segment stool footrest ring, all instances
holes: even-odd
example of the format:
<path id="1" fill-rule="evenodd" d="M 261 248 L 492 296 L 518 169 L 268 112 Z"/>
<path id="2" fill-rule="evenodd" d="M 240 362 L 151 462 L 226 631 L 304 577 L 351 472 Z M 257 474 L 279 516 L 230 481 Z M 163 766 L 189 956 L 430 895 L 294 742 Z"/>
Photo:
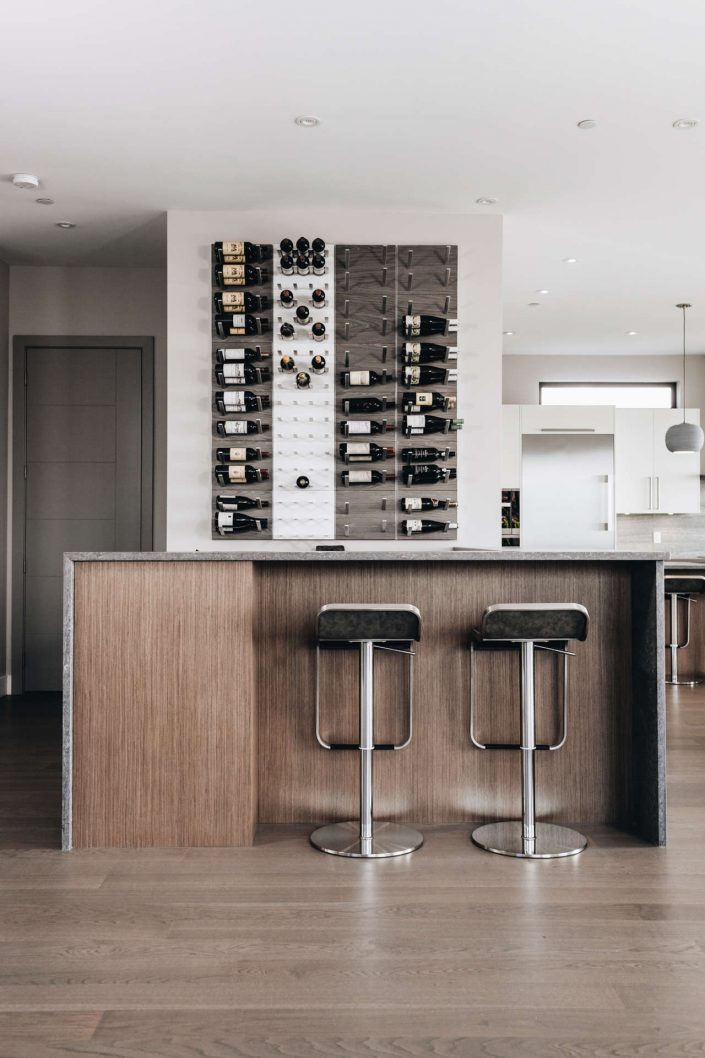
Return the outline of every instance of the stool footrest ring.
<path id="1" fill-rule="evenodd" d="M 526 748 L 519 743 L 485 743 L 478 747 L 487 750 L 520 750 Z M 545 744 L 538 743 L 534 746 L 530 747 L 531 749 L 545 751 L 554 751 L 559 745 Z"/>
<path id="2" fill-rule="evenodd" d="M 324 748 L 334 751 L 359 751 L 363 748 L 357 743 L 331 743 Z M 375 743 L 371 748 L 376 751 L 394 751 L 400 747 L 392 743 Z"/>

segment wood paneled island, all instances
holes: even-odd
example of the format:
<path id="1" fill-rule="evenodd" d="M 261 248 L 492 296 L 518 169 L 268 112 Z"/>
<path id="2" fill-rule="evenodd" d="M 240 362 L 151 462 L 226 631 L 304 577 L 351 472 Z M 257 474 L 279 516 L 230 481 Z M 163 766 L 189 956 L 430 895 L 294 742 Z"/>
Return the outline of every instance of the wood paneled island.
<path id="1" fill-rule="evenodd" d="M 538 818 L 574 825 L 609 824 L 662 846 L 666 835 L 663 618 L 663 555 L 627 552 L 530 553 L 511 551 L 138 553 L 84 553 L 65 556 L 64 775 L 63 848 L 252 845 L 257 823 L 323 822 L 356 817 L 358 755 L 323 751 L 314 737 L 315 619 L 320 606 L 332 602 L 408 602 L 420 609 L 424 625 L 416 663 L 416 694 L 413 744 L 403 752 L 376 754 L 376 817 L 419 824 L 471 823 L 519 816 L 521 802 L 519 753 L 478 751 L 468 740 L 469 636 L 486 606 L 500 602 L 578 602 L 590 611 L 590 630 L 571 662 L 568 740 L 560 752 L 537 755 Z M 519 722 L 519 656 L 515 651 L 483 655 L 478 666 L 476 694 L 480 738 L 514 742 Z M 357 652 L 336 650 L 323 659 L 323 727 L 337 742 L 357 739 Z M 404 683 L 397 656 L 376 656 L 377 742 L 396 741 L 403 722 Z M 561 717 L 557 658 L 547 652 L 538 661 L 537 696 L 540 739 L 551 741 Z"/>

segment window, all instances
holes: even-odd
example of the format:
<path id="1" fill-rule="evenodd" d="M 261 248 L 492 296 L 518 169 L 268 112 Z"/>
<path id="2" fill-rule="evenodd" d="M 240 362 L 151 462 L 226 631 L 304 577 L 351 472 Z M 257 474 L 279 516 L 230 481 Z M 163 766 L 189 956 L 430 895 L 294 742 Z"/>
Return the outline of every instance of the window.
<path id="1" fill-rule="evenodd" d="M 543 405 L 605 405 L 626 408 L 672 408 L 677 406 L 676 397 L 676 383 L 565 383 L 543 382 L 539 384 L 539 403 Z"/>

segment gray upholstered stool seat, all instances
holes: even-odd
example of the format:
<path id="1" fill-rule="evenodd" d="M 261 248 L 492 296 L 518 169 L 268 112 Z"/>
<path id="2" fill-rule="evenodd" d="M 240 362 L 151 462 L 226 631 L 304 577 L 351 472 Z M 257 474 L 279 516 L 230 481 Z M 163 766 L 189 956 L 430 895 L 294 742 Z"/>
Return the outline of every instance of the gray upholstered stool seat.
<path id="1" fill-rule="evenodd" d="M 678 651 L 687 647 L 690 641 L 691 605 L 697 601 L 694 597 L 705 593 L 705 576 L 700 574 L 692 574 L 685 571 L 680 571 L 673 574 L 666 574 L 664 578 L 664 590 L 670 606 L 670 642 L 665 645 L 670 652 L 671 666 L 670 675 L 666 677 L 666 683 L 673 685 L 695 686 L 705 682 L 705 678 L 701 676 L 680 677 L 678 670 Z M 685 642 L 679 642 L 679 601 L 685 604 Z"/>
<path id="2" fill-rule="evenodd" d="M 373 753 L 382 750 L 400 750 L 409 745 L 412 736 L 414 644 L 421 638 L 421 617 L 417 608 L 409 604 L 329 604 L 320 609 L 317 620 L 316 704 L 316 739 L 325 750 L 354 750 L 360 753 L 360 820 L 324 825 L 310 835 L 311 843 L 321 851 L 337 855 L 358 858 L 380 858 L 400 855 L 415 851 L 423 842 L 422 834 L 410 827 L 397 824 L 373 821 Z M 320 654 L 322 649 L 339 649 L 358 647 L 360 657 L 359 682 L 360 712 L 359 741 L 355 743 L 328 742 L 322 737 L 320 727 Z M 396 744 L 375 744 L 374 739 L 374 649 L 400 653 L 408 657 L 409 702 L 408 707 L 408 734 L 403 742 Z"/>
<path id="3" fill-rule="evenodd" d="M 574 855 L 582 851 L 588 843 L 582 834 L 565 827 L 535 822 L 535 803 L 534 759 L 536 750 L 556 751 L 564 744 L 567 736 L 568 682 L 568 641 L 586 641 L 589 619 L 585 606 L 573 603 L 494 604 L 485 610 L 480 626 L 471 636 L 471 680 L 470 735 L 473 744 L 480 750 L 520 750 L 522 757 L 522 820 L 493 823 L 478 827 L 472 834 L 473 842 L 487 851 L 523 858 L 552 858 Z M 521 743 L 482 743 L 476 737 L 474 728 L 475 656 L 477 650 L 518 649 L 521 653 Z M 535 732 L 535 652 L 538 648 L 563 655 L 563 721 L 561 738 L 554 744 L 537 744 Z"/>

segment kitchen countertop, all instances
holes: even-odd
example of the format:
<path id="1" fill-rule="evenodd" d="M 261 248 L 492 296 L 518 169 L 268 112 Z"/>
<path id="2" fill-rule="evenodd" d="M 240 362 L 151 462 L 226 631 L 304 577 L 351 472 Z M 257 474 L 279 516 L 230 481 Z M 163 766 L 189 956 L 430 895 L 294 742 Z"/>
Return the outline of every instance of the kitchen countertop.
<path id="1" fill-rule="evenodd" d="M 610 561 L 666 561 L 672 556 L 667 552 L 618 550 L 612 551 L 526 551 L 515 548 L 481 550 L 461 549 L 406 551 L 304 551 L 298 550 L 258 551 L 130 552 L 80 552 L 66 553 L 64 557 L 68 562 L 108 562 L 157 561 L 180 562 L 205 561 L 295 562 L 372 562 L 376 561 L 415 562 L 427 561 L 484 562 L 566 561 L 575 562 Z"/>

